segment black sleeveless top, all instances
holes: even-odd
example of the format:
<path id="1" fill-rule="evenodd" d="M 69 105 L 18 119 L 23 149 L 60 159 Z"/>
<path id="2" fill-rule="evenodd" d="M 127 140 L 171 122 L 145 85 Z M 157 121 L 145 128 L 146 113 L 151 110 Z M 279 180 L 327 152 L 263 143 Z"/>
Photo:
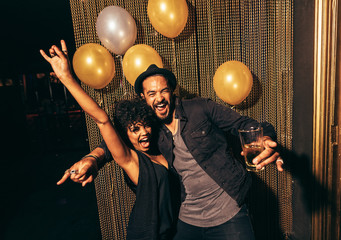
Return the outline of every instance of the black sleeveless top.
<path id="1" fill-rule="evenodd" d="M 139 158 L 139 173 L 138 184 L 137 186 L 124 174 L 129 187 L 136 193 L 136 200 L 130 216 L 127 231 L 127 240 L 146 239 L 165 240 L 171 239 L 173 234 L 178 212 L 179 195 L 177 189 L 177 183 L 178 179 L 174 173 L 163 166 L 152 162 L 146 155 L 136 150 Z"/>
<path id="2" fill-rule="evenodd" d="M 159 207 L 159 217 L 160 221 L 159 232 L 161 239 L 169 234 L 169 230 L 170 230 L 173 218 L 173 213 L 170 192 L 170 181 L 169 172 L 167 168 L 162 165 L 153 162 L 153 164 L 158 184 Z M 166 239 L 168 238 L 163 238 Z"/>

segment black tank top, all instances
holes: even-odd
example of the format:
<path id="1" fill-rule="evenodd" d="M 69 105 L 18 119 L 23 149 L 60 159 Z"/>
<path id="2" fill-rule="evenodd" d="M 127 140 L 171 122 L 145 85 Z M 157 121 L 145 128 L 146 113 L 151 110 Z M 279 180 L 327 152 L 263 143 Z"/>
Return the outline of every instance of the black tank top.
<path id="1" fill-rule="evenodd" d="M 167 168 L 162 165 L 153 162 L 153 165 L 155 172 L 158 184 L 158 191 L 159 209 L 160 227 L 159 231 L 160 235 L 160 239 L 167 239 L 167 236 L 171 233 L 169 233 L 172 223 L 173 217 L 173 213 L 170 192 L 170 185 L 169 172 Z"/>
<path id="2" fill-rule="evenodd" d="M 178 179 L 173 171 L 169 170 L 162 165 L 152 162 L 147 156 L 140 152 L 136 151 L 139 155 L 140 167 L 140 173 L 138 187 L 133 183 L 125 173 L 125 179 L 128 185 L 136 194 L 136 203 L 139 202 L 139 207 L 135 206 L 134 207 L 130 217 L 132 221 L 132 215 L 139 216 L 138 219 L 149 218 L 148 214 L 153 214 L 150 212 L 146 213 L 146 207 L 150 207 L 148 202 L 153 200 L 153 196 L 155 196 L 157 203 L 153 209 L 149 211 L 157 212 L 158 234 L 157 239 L 164 240 L 172 239 L 174 232 L 179 205 L 179 195 L 177 189 L 179 188 L 177 184 Z M 153 191 L 149 184 L 156 185 Z M 140 220 L 133 222 L 140 224 Z M 149 182 L 154 179 L 155 183 Z M 131 222 L 129 220 L 128 229 Z M 142 162 L 148 163 L 144 165 Z M 145 169 L 146 166 L 149 170 Z"/>

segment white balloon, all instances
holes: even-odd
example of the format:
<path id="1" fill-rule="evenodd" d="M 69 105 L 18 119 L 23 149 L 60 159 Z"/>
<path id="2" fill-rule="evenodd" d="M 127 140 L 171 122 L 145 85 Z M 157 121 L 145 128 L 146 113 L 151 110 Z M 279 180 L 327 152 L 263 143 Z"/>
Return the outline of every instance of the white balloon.
<path id="1" fill-rule="evenodd" d="M 131 15 L 124 9 L 120 7 L 116 6 L 110 6 L 103 9 L 99 14 L 96 23 L 96 28 L 97 34 L 102 44 L 110 51 L 118 55 L 123 55 L 134 43 L 136 39 L 137 35 L 137 29 L 135 21 Z"/>

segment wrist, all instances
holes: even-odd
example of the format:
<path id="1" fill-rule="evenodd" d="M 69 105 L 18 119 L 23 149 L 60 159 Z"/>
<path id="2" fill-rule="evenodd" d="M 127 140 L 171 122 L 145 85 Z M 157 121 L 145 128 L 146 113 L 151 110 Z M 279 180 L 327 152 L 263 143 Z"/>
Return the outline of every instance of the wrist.
<path id="1" fill-rule="evenodd" d="M 97 156 L 92 154 L 88 154 L 86 155 L 80 159 L 82 160 L 87 158 L 91 158 L 95 160 L 94 161 L 96 164 L 97 171 L 100 163 L 100 158 Z"/>
<path id="2" fill-rule="evenodd" d="M 71 84 L 78 84 L 76 80 L 73 76 L 71 72 L 66 72 L 68 73 L 64 73 L 59 76 L 57 76 L 60 81 L 66 86 L 64 87 L 69 87 L 73 85 Z"/>

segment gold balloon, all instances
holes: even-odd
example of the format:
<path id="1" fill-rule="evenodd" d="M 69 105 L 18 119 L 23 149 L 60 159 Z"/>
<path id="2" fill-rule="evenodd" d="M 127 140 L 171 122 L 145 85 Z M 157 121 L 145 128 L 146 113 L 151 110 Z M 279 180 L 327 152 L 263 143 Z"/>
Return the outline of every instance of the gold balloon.
<path id="1" fill-rule="evenodd" d="M 224 63 L 217 69 L 213 79 L 213 85 L 217 96 L 227 103 L 231 105 L 237 105 L 243 101 L 249 94 L 251 90 L 253 82 L 253 78 L 251 73 L 247 66 L 242 63 L 238 61 L 229 61 Z"/>
<path id="2" fill-rule="evenodd" d="M 144 44 L 138 44 L 128 49 L 123 58 L 122 64 L 124 74 L 127 80 L 130 84 L 134 86 L 135 81 L 138 76 L 143 72 L 152 64 L 154 64 L 161 68 L 163 67 L 162 59 L 155 49 L 149 46 Z"/>
<path id="3" fill-rule="evenodd" d="M 73 57 L 73 65 L 74 71 L 77 76 L 82 82 L 91 87 L 97 89 L 105 88 L 104 87 L 111 82 L 115 74 L 115 66 L 114 59 L 107 49 L 102 46 L 98 44 L 92 43 L 88 43 L 78 48 Z"/>
<path id="4" fill-rule="evenodd" d="M 185 26 L 187 21 L 188 15 L 188 8 L 186 0 L 149 0 L 148 2 L 147 13 L 150 21 L 153 27 L 160 33 L 165 36 L 169 38 L 175 38 L 181 33 Z"/>

